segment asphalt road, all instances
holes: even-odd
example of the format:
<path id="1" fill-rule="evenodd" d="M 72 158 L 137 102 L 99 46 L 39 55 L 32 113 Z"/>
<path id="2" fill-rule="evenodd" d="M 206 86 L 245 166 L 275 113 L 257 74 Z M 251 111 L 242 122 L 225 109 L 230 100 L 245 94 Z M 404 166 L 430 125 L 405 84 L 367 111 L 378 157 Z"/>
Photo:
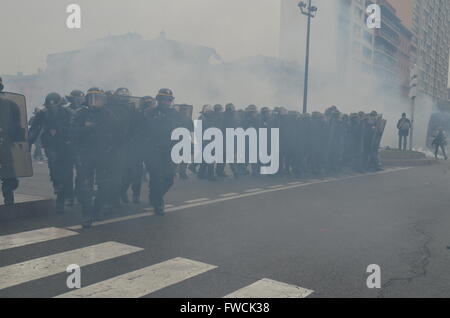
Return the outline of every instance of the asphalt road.
<path id="1" fill-rule="evenodd" d="M 388 169 L 380 173 L 348 174 L 313 180 L 298 180 L 286 178 L 231 178 L 213 183 L 192 178 L 186 181 L 179 180 L 167 197 L 168 208 L 165 217 L 155 216 L 145 202 L 140 205 L 125 205 L 122 212 L 88 230 L 80 230 L 78 206 L 61 216 L 51 215 L 0 224 L 0 297 L 50 297 L 61 296 L 94 297 L 222 297 L 229 295 L 288 297 L 450 297 L 450 232 L 449 164 L 442 163 L 425 167 Z M 51 196 L 45 165 L 37 166 L 35 177 L 23 181 L 19 193 Z M 64 271 L 69 264 L 81 265 L 81 289 L 73 291 L 65 285 L 69 273 Z M 381 288 L 368 289 L 366 281 L 369 274 L 365 271 L 371 263 L 381 267 Z"/>

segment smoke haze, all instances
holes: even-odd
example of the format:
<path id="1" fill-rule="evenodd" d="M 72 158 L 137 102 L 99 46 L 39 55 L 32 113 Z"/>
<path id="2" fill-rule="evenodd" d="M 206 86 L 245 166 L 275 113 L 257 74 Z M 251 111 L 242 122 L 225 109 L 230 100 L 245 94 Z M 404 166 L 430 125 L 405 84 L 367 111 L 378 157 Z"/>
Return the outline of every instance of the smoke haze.
<path id="1" fill-rule="evenodd" d="M 3 44 L 0 62 L 0 74 L 20 72 L 34 73 L 38 67 L 45 69 L 47 54 L 81 49 L 81 52 L 65 62 L 63 67 L 45 71 L 41 92 L 30 99 L 33 106 L 40 105 L 46 93 L 54 90 L 66 95 L 73 89 L 85 90 L 92 86 L 99 86 L 107 90 L 126 86 L 137 96 L 154 95 L 159 87 L 171 87 L 175 92 L 178 102 L 194 104 L 197 113 L 203 104 L 233 102 L 240 108 L 252 103 L 261 106 L 284 106 L 291 110 L 300 110 L 303 91 L 303 70 L 306 18 L 300 14 L 294 0 L 290 12 L 297 21 L 285 35 L 292 37 L 292 56 L 285 61 L 276 60 L 279 50 L 280 0 L 136 0 L 128 1 L 118 0 L 76 1 L 82 8 L 82 30 L 69 30 L 66 26 L 66 6 L 74 1 L 42 0 L 38 1 L 16 0 L 3 0 L 0 21 L 9 27 L 0 29 Z M 342 72 L 341 58 L 338 54 L 337 1 L 316 0 L 319 11 L 312 28 L 309 111 L 322 111 L 334 104 L 344 113 L 378 110 L 388 120 L 383 145 L 395 146 L 397 142 L 395 125 L 402 112 L 410 113 L 409 100 L 395 96 L 385 96 L 380 89 L 382 82 L 373 78 L 360 67 Z M 427 124 L 432 108 L 432 101 L 418 101 L 416 119 L 416 145 L 423 146 Z M 163 29 L 168 39 L 182 42 L 177 46 L 171 41 L 157 40 Z M 109 35 L 120 35 L 134 33 L 124 37 L 112 37 L 98 41 Z"/>

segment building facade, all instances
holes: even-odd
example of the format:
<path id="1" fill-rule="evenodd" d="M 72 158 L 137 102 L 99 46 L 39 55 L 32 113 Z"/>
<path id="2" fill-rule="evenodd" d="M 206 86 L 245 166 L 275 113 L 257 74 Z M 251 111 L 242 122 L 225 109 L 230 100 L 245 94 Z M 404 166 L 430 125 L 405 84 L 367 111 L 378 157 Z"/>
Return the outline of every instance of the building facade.
<path id="1" fill-rule="evenodd" d="M 391 0 L 392 6 L 396 8 L 398 15 L 403 22 L 413 32 L 412 42 L 416 50 L 412 52 L 412 62 L 417 64 L 419 72 L 419 92 L 427 95 L 431 97 L 436 101 L 447 99 L 448 85 L 450 45 L 450 0 Z"/>
<path id="2" fill-rule="evenodd" d="M 334 35 L 336 39 L 336 45 L 335 49 L 338 61 L 338 72 L 351 82 L 353 76 L 368 76 L 377 78 L 383 85 L 383 89 L 398 95 L 407 96 L 409 85 L 409 73 L 411 62 L 411 51 L 416 50 L 412 45 L 413 34 L 403 23 L 397 15 L 396 9 L 386 0 L 352 0 L 324 1 L 316 0 L 312 2 L 319 7 L 318 15 L 332 11 L 336 27 Z M 280 55 L 281 59 L 296 60 L 302 64 L 304 45 L 300 40 L 301 33 L 305 32 L 305 22 L 306 18 L 302 18 L 297 7 L 299 0 L 283 0 L 281 10 Z M 368 14 L 367 7 L 374 3 L 380 5 L 382 12 L 381 29 L 370 29 L 367 25 Z M 297 39 L 295 47 L 291 44 L 293 39 Z M 312 45 L 319 40 L 315 38 Z M 312 26 L 317 28 L 317 23 Z"/>

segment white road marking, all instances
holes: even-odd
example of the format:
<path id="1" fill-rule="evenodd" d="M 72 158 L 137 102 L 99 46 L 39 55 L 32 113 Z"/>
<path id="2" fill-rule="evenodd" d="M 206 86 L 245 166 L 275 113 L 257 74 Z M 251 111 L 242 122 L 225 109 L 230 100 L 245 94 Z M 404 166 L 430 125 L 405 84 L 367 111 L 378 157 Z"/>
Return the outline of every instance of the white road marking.
<path id="1" fill-rule="evenodd" d="M 277 188 L 284 187 L 284 185 L 282 184 L 277 184 L 279 185 L 274 185 L 267 187 L 272 189 Z"/>
<path id="2" fill-rule="evenodd" d="M 253 188 L 255 189 L 251 189 L 245 190 L 245 193 L 251 193 L 258 192 L 264 189 L 258 188 Z"/>
<path id="3" fill-rule="evenodd" d="M 129 220 L 130 220 L 143 217 L 155 215 L 154 214 L 153 212 L 145 212 L 143 213 L 135 214 L 133 215 L 115 218 L 109 219 L 102 221 L 95 222 L 91 225 L 95 226 L 113 223 Z M 81 230 L 83 226 L 79 225 L 74 225 L 76 226 L 72 226 L 66 227 L 66 229 L 73 230 Z M 153 209 L 144 209 L 144 211 L 153 211 Z"/>
<path id="4" fill-rule="evenodd" d="M 8 235 L 0 236 L 0 250 L 2 250 L 19 247 L 42 242 L 71 236 L 78 235 L 78 233 L 65 229 L 51 227 L 49 228 L 45 228 L 13 234 Z"/>
<path id="5" fill-rule="evenodd" d="M 238 193 L 227 193 L 223 194 L 220 194 L 219 197 L 227 197 L 239 195 Z"/>
<path id="6" fill-rule="evenodd" d="M 141 297 L 198 275 L 216 268 L 216 266 L 179 257 L 164 262 L 147 267 L 94 284 L 57 296 L 59 298 L 136 298 Z"/>
<path id="7" fill-rule="evenodd" d="M 303 184 L 303 182 L 292 182 L 288 183 L 288 185 L 294 185 Z"/>
<path id="8" fill-rule="evenodd" d="M 308 296 L 314 292 L 311 290 L 296 286 L 264 278 L 250 285 L 240 289 L 232 293 L 225 296 L 224 298 L 304 298 Z"/>
<path id="9" fill-rule="evenodd" d="M 56 274 L 65 272 L 68 265 L 73 264 L 79 265 L 80 267 L 125 255 L 137 252 L 143 249 L 115 242 L 107 242 L 100 244 L 94 245 L 57 254 L 39 258 L 11 265 L 0 267 L 0 289 L 2 289 Z"/>
<path id="10" fill-rule="evenodd" d="M 315 185 L 325 183 L 337 182 L 370 176 L 385 174 L 392 172 L 407 170 L 413 167 L 400 167 L 398 168 L 388 169 L 378 172 L 368 173 L 364 174 L 360 174 L 353 176 L 347 176 L 340 178 L 336 180 L 317 180 L 316 182 L 300 183 L 301 184 L 288 185 L 271 189 L 267 189 L 256 192 L 239 194 L 227 196 L 200 202 L 192 203 L 181 205 L 166 209 L 165 212 L 167 213 L 185 209 L 217 203 L 253 196 L 262 194 L 267 193 L 280 191 L 303 187 L 311 185 Z M 93 227 L 94 226 L 113 223 L 120 222 L 120 221 L 133 219 L 150 216 L 154 215 L 154 213 L 142 213 L 139 214 L 98 222 L 93 223 Z M 77 230 L 81 229 L 81 226 L 75 226 L 67 227 L 67 229 Z"/>
<path id="11" fill-rule="evenodd" d="M 189 203 L 195 203 L 200 202 L 207 201 L 210 199 L 208 198 L 197 198 L 199 199 L 188 200 L 184 202 Z"/>

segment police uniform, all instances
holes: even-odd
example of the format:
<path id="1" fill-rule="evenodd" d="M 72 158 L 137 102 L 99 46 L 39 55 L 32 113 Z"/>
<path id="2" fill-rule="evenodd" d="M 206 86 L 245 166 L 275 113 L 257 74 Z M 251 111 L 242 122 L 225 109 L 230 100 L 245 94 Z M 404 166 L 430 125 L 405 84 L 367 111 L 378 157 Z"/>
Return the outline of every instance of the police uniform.
<path id="1" fill-rule="evenodd" d="M 164 197 L 174 183 L 175 169 L 176 166 L 171 157 L 171 151 L 176 142 L 171 140 L 171 136 L 174 129 L 182 127 L 182 121 L 179 114 L 172 106 L 174 98 L 171 89 L 161 89 L 156 97 L 157 103 L 156 109 L 147 111 L 145 115 L 145 124 L 147 128 L 145 135 L 144 145 L 145 153 L 145 163 L 149 176 L 149 202 L 153 205 L 156 214 L 161 215 L 164 213 Z"/>
<path id="2" fill-rule="evenodd" d="M 87 106 L 80 109 L 76 114 L 73 120 L 73 139 L 79 152 L 79 159 L 78 172 L 80 180 L 77 191 L 82 206 L 83 220 L 83 227 L 89 227 L 95 218 L 101 219 L 102 208 L 107 201 L 112 190 L 113 182 L 113 172 L 114 167 L 111 162 L 114 153 L 113 149 L 118 127 L 118 121 L 111 111 L 105 107 L 106 101 L 106 97 L 102 90 L 95 88 L 91 88 L 86 95 Z M 98 189 L 94 192 L 94 180 Z"/>

